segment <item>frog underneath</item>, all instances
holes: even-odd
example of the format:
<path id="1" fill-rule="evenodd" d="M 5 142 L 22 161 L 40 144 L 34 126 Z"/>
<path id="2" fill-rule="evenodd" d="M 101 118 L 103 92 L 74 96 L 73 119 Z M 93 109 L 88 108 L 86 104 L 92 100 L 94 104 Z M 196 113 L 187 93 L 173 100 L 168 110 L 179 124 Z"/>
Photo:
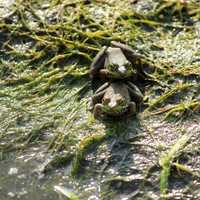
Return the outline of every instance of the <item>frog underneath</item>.
<path id="1" fill-rule="evenodd" d="M 108 82 L 103 85 L 98 89 L 97 90 L 92 97 L 90 104 L 90 110 L 93 111 L 94 116 L 97 118 L 103 115 L 114 116 L 121 116 L 125 114 L 129 116 L 135 114 L 136 114 L 136 105 L 139 105 L 143 100 L 143 95 L 138 87 L 132 83 L 128 81 L 129 82 L 125 82 L 117 81 L 119 82 L 114 82 L 108 83 Z"/>

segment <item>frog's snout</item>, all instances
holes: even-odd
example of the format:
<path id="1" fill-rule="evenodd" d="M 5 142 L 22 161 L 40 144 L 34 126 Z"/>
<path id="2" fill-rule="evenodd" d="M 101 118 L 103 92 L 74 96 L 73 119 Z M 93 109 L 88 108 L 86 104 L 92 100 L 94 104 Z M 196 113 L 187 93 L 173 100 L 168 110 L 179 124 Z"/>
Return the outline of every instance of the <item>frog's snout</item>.
<path id="1" fill-rule="evenodd" d="M 108 105 L 111 109 L 115 108 L 117 106 L 117 102 L 115 101 L 111 101 Z"/>
<path id="2" fill-rule="evenodd" d="M 118 69 L 118 71 L 123 74 L 127 71 L 126 67 L 122 65 L 123 66 L 119 66 Z"/>

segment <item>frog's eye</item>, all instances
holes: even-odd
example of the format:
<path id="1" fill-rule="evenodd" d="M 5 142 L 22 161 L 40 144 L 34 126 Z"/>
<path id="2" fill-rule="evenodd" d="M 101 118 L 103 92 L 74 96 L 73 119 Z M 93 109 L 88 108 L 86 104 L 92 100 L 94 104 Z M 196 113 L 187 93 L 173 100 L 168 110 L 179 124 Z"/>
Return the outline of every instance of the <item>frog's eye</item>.
<path id="1" fill-rule="evenodd" d="M 113 71 L 113 64 L 109 64 L 106 68 L 110 71 Z"/>
<path id="2" fill-rule="evenodd" d="M 130 67 L 131 69 L 132 65 L 130 62 L 126 62 L 125 67 L 129 69 Z"/>
<path id="3" fill-rule="evenodd" d="M 112 70 L 115 71 L 117 71 L 118 67 L 118 65 L 117 64 L 113 65 L 115 64 L 112 65 Z"/>
<path id="4" fill-rule="evenodd" d="M 118 96 L 117 98 L 116 96 L 116 100 L 117 104 L 123 103 L 124 101 L 124 99 L 122 97 Z"/>
<path id="5" fill-rule="evenodd" d="M 107 104 L 110 102 L 110 98 L 104 98 L 103 101 L 106 105 Z"/>

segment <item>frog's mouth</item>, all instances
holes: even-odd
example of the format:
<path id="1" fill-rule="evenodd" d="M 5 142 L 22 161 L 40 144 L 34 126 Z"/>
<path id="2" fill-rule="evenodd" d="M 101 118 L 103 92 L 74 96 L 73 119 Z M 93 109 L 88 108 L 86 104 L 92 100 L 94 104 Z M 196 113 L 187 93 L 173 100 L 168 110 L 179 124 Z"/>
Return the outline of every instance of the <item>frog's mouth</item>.
<path id="1" fill-rule="evenodd" d="M 118 114 L 125 113 L 127 111 L 128 107 L 128 105 L 126 104 L 124 105 L 119 105 L 113 108 L 112 108 L 107 105 L 103 105 L 103 112 L 109 114 Z"/>

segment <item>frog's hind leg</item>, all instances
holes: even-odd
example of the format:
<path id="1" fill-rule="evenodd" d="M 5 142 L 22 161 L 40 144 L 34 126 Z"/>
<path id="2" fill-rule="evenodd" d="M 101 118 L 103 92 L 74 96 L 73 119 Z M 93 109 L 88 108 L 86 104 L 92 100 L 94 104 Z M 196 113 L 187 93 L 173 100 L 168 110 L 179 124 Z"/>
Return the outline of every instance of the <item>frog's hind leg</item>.
<path id="1" fill-rule="evenodd" d="M 98 75 L 99 68 L 100 69 L 104 67 L 104 66 L 106 55 L 106 51 L 108 47 L 107 46 L 103 46 L 102 48 L 97 54 L 93 60 L 92 64 L 90 66 L 90 74 L 91 78 L 97 77 Z"/>
<path id="2" fill-rule="evenodd" d="M 96 91 L 94 95 L 93 95 L 89 101 L 88 110 L 92 111 L 97 103 L 101 103 L 101 100 L 103 97 L 107 88 L 108 87 L 103 88 L 102 85 L 98 90 L 100 91 Z M 103 87 L 105 85 L 104 83 Z"/>
<path id="3" fill-rule="evenodd" d="M 127 83 L 129 92 L 130 92 L 131 100 L 132 98 L 135 102 L 140 103 L 143 101 L 143 95 L 139 88 L 135 85 L 132 83 L 128 81 Z"/>
<path id="4" fill-rule="evenodd" d="M 91 106 L 90 106 L 93 110 L 94 105 L 101 102 L 101 100 L 103 97 L 106 91 L 107 87 L 109 87 L 110 83 L 107 82 L 105 83 L 95 91 L 95 92 L 91 99 Z"/>

